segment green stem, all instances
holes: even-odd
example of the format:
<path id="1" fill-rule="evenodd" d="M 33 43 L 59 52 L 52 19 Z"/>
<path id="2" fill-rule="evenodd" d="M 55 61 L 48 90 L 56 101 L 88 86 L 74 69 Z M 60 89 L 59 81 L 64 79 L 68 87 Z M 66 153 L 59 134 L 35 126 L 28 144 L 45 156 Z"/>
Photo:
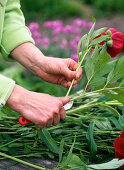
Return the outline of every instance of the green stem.
<path id="1" fill-rule="evenodd" d="M 72 81 L 70 86 L 67 92 L 66 96 L 69 96 L 69 94 L 71 90 L 75 80 L 75 77 Z M 77 71 L 76 70 L 76 72 L 77 72 Z"/>
<path id="2" fill-rule="evenodd" d="M 0 155 L 7 158 L 11 159 L 18 162 L 29 166 L 40 170 L 45 170 L 47 168 L 43 168 L 41 167 L 27 162 L 14 157 L 8 155 L 4 153 L 0 152 Z"/>
<path id="3" fill-rule="evenodd" d="M 86 109 L 92 107 L 100 106 L 104 106 L 112 110 L 113 112 L 114 110 L 114 114 L 115 113 L 117 117 L 120 117 L 120 114 L 116 111 L 118 110 L 116 110 L 110 106 L 104 103 L 95 103 L 93 104 L 89 104 L 91 105 L 87 104 L 83 105 L 77 108 L 72 109 L 68 111 L 66 111 L 67 115 L 70 114 L 74 113 L 75 112 L 80 111 L 84 109 Z M 79 116 L 81 115 L 77 114 L 75 114 Z"/>
<path id="4" fill-rule="evenodd" d="M 98 93 L 104 91 L 110 90 L 119 89 L 120 88 L 121 90 L 121 87 L 116 87 L 112 88 L 105 88 L 94 91 L 89 92 L 85 93 L 81 94 L 83 95 L 77 96 L 75 97 L 70 100 L 71 101 L 78 99 L 91 94 Z"/>
<path id="5" fill-rule="evenodd" d="M 0 148 L 4 147 L 8 145 L 21 139 L 22 138 L 17 138 L 19 139 L 16 139 L 10 142 L 0 146 Z"/>
<path id="6" fill-rule="evenodd" d="M 82 64 L 86 56 L 90 50 L 92 48 L 89 48 L 86 52 L 82 58 L 82 60 L 80 61 L 76 70 L 76 72 L 78 72 L 80 67 L 81 67 Z M 75 77 L 72 81 L 72 82 L 67 92 L 66 96 L 69 96 L 69 94 L 71 90 L 75 80 Z"/>
<path id="7" fill-rule="evenodd" d="M 33 145 L 33 147 L 37 147 L 38 140 L 41 130 L 42 129 L 38 129 L 37 132 L 35 139 L 35 141 Z"/>

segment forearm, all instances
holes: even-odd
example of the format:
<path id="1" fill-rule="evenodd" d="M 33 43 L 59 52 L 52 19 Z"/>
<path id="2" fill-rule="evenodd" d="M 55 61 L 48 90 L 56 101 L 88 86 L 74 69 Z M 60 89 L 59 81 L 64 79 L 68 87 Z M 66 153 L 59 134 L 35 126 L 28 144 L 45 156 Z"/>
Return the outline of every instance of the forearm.
<path id="1" fill-rule="evenodd" d="M 31 43 L 29 42 L 25 42 L 27 43 L 24 43 L 15 48 L 11 53 L 11 56 L 15 59 L 26 68 L 33 73 L 36 74 L 36 70 L 38 69 L 39 62 L 41 67 L 42 67 L 42 69 L 45 62 L 45 58 L 46 58 L 40 50 L 35 46 Z"/>

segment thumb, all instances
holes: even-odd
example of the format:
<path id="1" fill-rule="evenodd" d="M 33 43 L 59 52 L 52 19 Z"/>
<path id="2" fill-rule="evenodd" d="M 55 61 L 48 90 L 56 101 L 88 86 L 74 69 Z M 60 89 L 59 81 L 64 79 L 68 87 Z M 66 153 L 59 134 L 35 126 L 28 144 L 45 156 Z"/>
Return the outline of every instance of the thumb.
<path id="1" fill-rule="evenodd" d="M 69 102 L 70 99 L 69 96 L 65 96 L 67 97 L 58 97 L 59 99 L 63 104 L 64 105 Z"/>

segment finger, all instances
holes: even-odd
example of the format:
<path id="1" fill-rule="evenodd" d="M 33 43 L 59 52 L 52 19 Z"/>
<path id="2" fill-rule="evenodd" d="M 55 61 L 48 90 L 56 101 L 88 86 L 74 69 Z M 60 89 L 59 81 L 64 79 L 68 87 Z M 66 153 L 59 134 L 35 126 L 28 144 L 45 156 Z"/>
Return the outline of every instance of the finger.
<path id="1" fill-rule="evenodd" d="M 68 83 L 67 80 L 63 80 L 61 83 L 62 86 L 66 88 L 68 87 Z"/>
<path id="2" fill-rule="evenodd" d="M 69 102 L 70 98 L 69 100 L 69 96 L 65 96 L 67 97 L 58 97 L 59 99 L 62 103 L 64 105 Z"/>
<path id="3" fill-rule="evenodd" d="M 77 78 L 77 82 L 78 82 L 82 79 L 82 75 L 78 80 Z"/>
<path id="4" fill-rule="evenodd" d="M 44 123 L 39 123 L 41 124 L 36 124 L 37 128 L 44 129 L 42 128 L 46 127 L 46 124 Z"/>
<path id="5" fill-rule="evenodd" d="M 68 67 L 64 67 L 66 68 L 63 68 L 62 73 L 60 74 L 62 74 L 69 80 L 71 80 L 76 77 L 76 71 L 73 71 L 68 68 Z"/>
<path id="6" fill-rule="evenodd" d="M 53 123 L 53 119 L 49 119 L 46 124 L 46 127 L 50 127 Z"/>
<path id="7" fill-rule="evenodd" d="M 63 106 L 60 110 L 60 117 L 61 119 L 65 119 L 66 116 L 66 112 Z"/>
<path id="8" fill-rule="evenodd" d="M 54 116 L 53 121 L 53 125 L 57 126 L 55 125 L 59 124 L 60 120 L 60 115 L 56 113 Z"/>
<path id="9" fill-rule="evenodd" d="M 82 71 L 83 71 L 81 67 L 76 74 L 76 79 L 80 79 L 78 78 L 82 77 Z"/>

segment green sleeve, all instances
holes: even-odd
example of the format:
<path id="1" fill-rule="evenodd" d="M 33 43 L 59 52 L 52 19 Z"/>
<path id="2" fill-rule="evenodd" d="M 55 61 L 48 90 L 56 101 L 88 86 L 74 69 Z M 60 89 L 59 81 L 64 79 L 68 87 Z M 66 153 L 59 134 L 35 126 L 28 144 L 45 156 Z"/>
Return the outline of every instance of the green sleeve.
<path id="1" fill-rule="evenodd" d="M 8 0 L 6 5 L 4 21 L 3 30 L 1 45 L 1 50 L 2 56 L 6 59 L 10 61 L 12 61 L 12 58 L 10 57 L 8 57 L 12 50 L 21 44 L 25 42 L 30 42 L 34 43 L 34 41 L 31 36 L 31 34 L 29 30 L 25 25 L 25 22 L 23 14 L 21 10 L 20 9 L 20 1 L 18 0 Z"/>
<path id="2" fill-rule="evenodd" d="M 3 107 L 5 104 L 7 100 L 11 94 L 14 87 L 15 83 L 12 79 L 6 77 L 0 74 L 0 107 Z"/>

